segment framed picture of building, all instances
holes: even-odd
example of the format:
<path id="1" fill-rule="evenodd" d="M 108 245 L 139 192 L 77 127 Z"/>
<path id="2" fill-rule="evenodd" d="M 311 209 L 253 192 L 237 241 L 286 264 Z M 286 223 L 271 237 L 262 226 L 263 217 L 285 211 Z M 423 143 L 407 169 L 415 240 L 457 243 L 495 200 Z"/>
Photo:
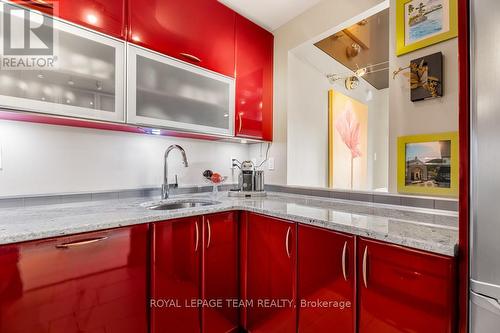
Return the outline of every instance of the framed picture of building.
<path id="1" fill-rule="evenodd" d="M 429 134 L 398 137 L 398 192 L 405 193 L 456 197 L 458 193 L 458 132 L 446 132 L 448 133 Z"/>
<path id="2" fill-rule="evenodd" d="M 396 54 L 399 56 L 458 36 L 457 0 L 397 0 L 396 5 Z"/>

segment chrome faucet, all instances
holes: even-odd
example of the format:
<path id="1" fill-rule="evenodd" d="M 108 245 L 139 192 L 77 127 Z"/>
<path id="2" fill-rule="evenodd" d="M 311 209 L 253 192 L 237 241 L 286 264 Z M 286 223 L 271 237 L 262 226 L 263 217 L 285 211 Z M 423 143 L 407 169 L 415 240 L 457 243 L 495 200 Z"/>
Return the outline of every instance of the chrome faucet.
<path id="1" fill-rule="evenodd" d="M 168 181 L 168 158 L 169 154 L 172 150 L 177 149 L 181 152 L 183 160 L 184 167 L 188 167 L 188 163 L 185 151 L 181 146 L 177 145 L 170 145 L 166 150 L 164 156 L 164 179 L 162 187 L 162 199 L 168 199 L 169 195 L 169 191 L 170 187 Z"/>

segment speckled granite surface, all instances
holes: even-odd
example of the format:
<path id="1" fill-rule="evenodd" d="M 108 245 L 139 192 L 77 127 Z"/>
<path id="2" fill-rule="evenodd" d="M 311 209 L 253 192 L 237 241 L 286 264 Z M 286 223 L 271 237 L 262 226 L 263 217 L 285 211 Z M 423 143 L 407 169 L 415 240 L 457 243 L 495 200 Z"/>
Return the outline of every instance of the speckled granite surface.
<path id="1" fill-rule="evenodd" d="M 152 204 L 159 201 L 145 198 L 138 198 L 72 203 L 4 209 L 0 210 L 0 244 L 5 244 L 92 231 L 195 215 L 200 215 L 232 210 L 245 210 L 316 226 L 357 235 L 450 256 L 455 256 L 458 242 L 458 222 L 457 213 L 453 212 L 395 206 L 320 198 L 291 194 L 271 193 L 265 198 L 245 199 L 229 198 L 226 193 L 220 193 L 216 199 L 221 203 L 209 206 L 167 211 L 145 209 L 144 203 Z M 199 194 L 187 196 L 176 196 L 173 200 L 190 197 L 213 199 L 210 194 Z"/>

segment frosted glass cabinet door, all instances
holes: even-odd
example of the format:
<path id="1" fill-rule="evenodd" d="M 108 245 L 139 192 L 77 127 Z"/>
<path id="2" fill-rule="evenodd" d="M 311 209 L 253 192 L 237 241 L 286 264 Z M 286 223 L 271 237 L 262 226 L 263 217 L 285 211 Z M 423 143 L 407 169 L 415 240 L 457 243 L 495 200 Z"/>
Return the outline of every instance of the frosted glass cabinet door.
<path id="1" fill-rule="evenodd" d="M 234 79 L 215 73 L 139 47 L 128 44 L 127 121 L 134 124 L 153 127 L 162 127 L 182 131 L 233 136 L 234 103 Z"/>
<path id="2" fill-rule="evenodd" d="M 54 51 L 55 60 L 52 68 L 43 68 L 17 70 L 2 68 L 0 72 L 0 107 L 11 109 L 82 118 L 116 122 L 124 122 L 124 69 L 125 51 L 124 42 L 91 31 L 84 28 L 42 15 L 38 12 L 7 4 L 0 4 L 0 16 L 5 20 L 4 12 L 9 12 L 11 24 L 19 29 L 23 26 L 23 19 L 27 18 L 29 23 L 36 27 L 43 18 L 45 24 L 53 25 Z M 0 35 L 0 43 L 4 44 L 5 33 Z M 47 33 L 53 34 L 49 29 Z"/>

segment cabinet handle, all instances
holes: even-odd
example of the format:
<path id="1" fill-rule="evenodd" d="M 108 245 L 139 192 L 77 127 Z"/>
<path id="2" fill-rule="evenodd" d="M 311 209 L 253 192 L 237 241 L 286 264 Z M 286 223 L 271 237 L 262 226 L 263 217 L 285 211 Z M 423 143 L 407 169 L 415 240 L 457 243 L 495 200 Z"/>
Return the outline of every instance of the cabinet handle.
<path id="1" fill-rule="evenodd" d="M 87 239 L 71 242 L 56 245 L 55 247 L 58 249 L 66 249 L 79 246 L 95 243 L 101 241 L 105 240 L 109 237 L 98 237 L 94 238 Z"/>
<path id="2" fill-rule="evenodd" d="M 199 58 L 193 55 L 186 53 L 180 53 L 180 55 L 188 59 L 189 60 L 196 62 L 200 62 L 203 61 Z"/>
<path id="3" fill-rule="evenodd" d="M 240 133 L 242 129 L 242 117 L 243 113 L 241 111 L 239 114 L 238 112 L 239 125 L 238 129 L 238 133 Z"/>
<path id="4" fill-rule="evenodd" d="M 198 248 L 199 240 L 199 232 L 198 223 L 196 220 L 195 225 L 195 250 L 193 251 L 197 252 Z"/>
<path id="5" fill-rule="evenodd" d="M 368 255 L 367 246 L 365 246 L 363 257 L 362 274 L 363 272 L 363 280 L 365 288 L 368 288 L 367 281 L 367 259 Z"/>
<path id="6" fill-rule="evenodd" d="M 53 3 L 43 2 L 39 0 L 27 0 L 29 1 L 24 1 L 27 2 L 31 5 L 38 7 L 45 8 L 53 8 Z"/>
<path id="7" fill-rule="evenodd" d="M 285 241 L 286 252 L 289 259 L 291 256 L 291 254 L 289 248 L 289 238 L 291 230 L 291 227 L 288 227 L 288 228 Z"/>
<path id="8" fill-rule="evenodd" d="M 209 248 L 211 241 L 211 228 L 210 221 L 207 219 L 208 234 L 207 249 Z"/>
<path id="9" fill-rule="evenodd" d="M 345 281 L 347 281 L 346 264 L 346 258 L 347 246 L 347 242 L 346 240 L 343 247 L 342 256 L 342 270 L 343 276 Z"/>

